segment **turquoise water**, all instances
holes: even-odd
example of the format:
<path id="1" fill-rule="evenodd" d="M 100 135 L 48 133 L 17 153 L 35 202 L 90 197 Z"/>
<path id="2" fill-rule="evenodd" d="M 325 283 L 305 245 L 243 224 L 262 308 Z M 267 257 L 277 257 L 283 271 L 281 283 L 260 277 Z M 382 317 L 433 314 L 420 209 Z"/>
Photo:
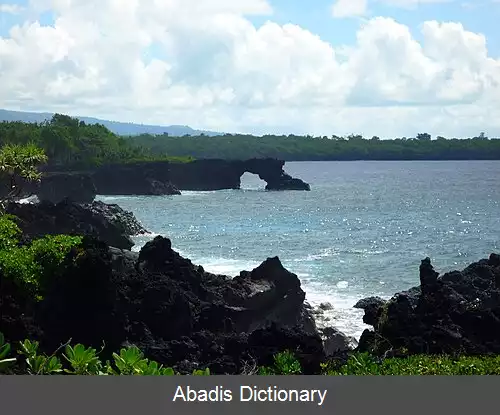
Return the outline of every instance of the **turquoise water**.
<path id="1" fill-rule="evenodd" d="M 269 256 L 279 256 L 285 266 L 300 277 L 309 302 L 314 305 L 328 300 L 335 308 L 327 314 L 330 324 L 357 338 L 364 328 L 361 312 L 352 308 L 357 300 L 370 295 L 389 297 L 396 292 L 419 284 L 418 269 L 421 259 L 429 255 L 439 273 L 460 268 L 500 250 L 500 161 L 450 162 L 304 162 L 286 163 L 285 171 L 311 184 L 311 192 L 267 192 L 263 190 L 265 185 L 257 176 L 246 174 L 242 177 L 242 190 L 203 192 L 184 192 L 181 196 L 98 197 L 105 202 L 117 203 L 125 209 L 132 211 L 153 235 L 160 234 L 171 238 L 175 249 L 209 271 L 235 276 L 243 269 L 250 270 Z M 151 237 L 135 237 L 138 248 Z"/>

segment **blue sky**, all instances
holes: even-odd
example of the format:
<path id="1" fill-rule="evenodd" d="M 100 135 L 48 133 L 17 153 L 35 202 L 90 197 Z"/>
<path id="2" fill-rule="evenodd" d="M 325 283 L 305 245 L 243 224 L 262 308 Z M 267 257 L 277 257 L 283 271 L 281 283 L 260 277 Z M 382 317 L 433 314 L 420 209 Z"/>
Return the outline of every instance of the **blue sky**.
<path id="1" fill-rule="evenodd" d="M 221 0 L 170 0 L 166 3 L 140 0 L 137 9 L 130 8 L 134 2 L 103 0 L 0 0 L 0 108 L 31 111 L 62 111 L 74 114 L 134 122 L 190 125 L 196 128 L 250 132 L 268 132 L 330 134 L 358 133 L 385 136 L 411 136 L 423 123 L 436 134 L 459 136 L 485 131 L 500 136 L 500 32 L 497 27 L 500 17 L 500 0 Z M 10 38 L 11 28 L 21 25 L 14 40 Z M 56 24 L 53 16 L 63 16 Z M 423 26 L 427 34 L 425 41 L 422 34 Z"/>

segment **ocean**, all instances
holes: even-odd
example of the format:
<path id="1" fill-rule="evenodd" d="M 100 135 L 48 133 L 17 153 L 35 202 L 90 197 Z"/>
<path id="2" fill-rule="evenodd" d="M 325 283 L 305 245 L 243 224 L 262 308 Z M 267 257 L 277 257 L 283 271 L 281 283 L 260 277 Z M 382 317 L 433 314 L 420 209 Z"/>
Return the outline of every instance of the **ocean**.
<path id="1" fill-rule="evenodd" d="M 152 235 L 134 237 L 136 250 L 157 234 L 171 238 L 174 249 L 211 272 L 234 276 L 242 270 L 251 270 L 268 257 L 278 256 L 285 267 L 300 277 L 308 302 L 315 307 L 323 302 L 330 302 L 334 309 L 325 312 L 326 323 L 357 339 L 366 327 L 362 321 L 362 311 L 352 308 L 358 300 L 368 296 L 390 297 L 397 292 L 419 284 L 419 266 L 422 259 L 430 257 L 436 270 L 441 273 L 458 269 L 500 250 L 500 161 L 418 161 L 360 162 L 289 162 L 285 164 L 286 172 L 311 184 L 311 192 L 296 191 L 268 192 L 264 190 L 265 182 L 246 172 L 242 177 L 242 189 L 202 192 L 183 191 L 180 196 L 97 196 L 100 201 L 117 204 L 133 213 Z"/>

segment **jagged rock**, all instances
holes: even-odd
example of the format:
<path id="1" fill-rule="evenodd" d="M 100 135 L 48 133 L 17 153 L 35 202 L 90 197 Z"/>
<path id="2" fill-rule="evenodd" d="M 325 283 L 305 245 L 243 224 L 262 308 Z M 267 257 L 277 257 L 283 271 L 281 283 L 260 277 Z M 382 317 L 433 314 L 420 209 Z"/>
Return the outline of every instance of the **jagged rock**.
<path id="1" fill-rule="evenodd" d="M 399 349 L 411 353 L 450 353 L 475 354 L 500 353 L 500 292 L 498 284 L 500 277 L 500 257 L 496 254 L 492 254 L 489 259 L 484 259 L 470 265 L 463 270 L 450 272 L 439 277 L 433 269 L 429 259 L 423 260 L 420 269 L 421 286 L 397 294 L 382 307 L 384 311 L 374 316 L 372 310 L 369 319 L 374 327 L 374 331 L 366 330 L 360 338 L 359 350 L 380 353 L 398 353 Z"/>
<path id="2" fill-rule="evenodd" d="M 112 246 L 129 250 L 134 244 L 129 235 L 146 232 L 132 214 L 123 210 L 116 205 L 107 205 L 101 202 L 94 202 L 88 205 L 80 205 L 68 200 L 55 204 L 48 202 L 42 202 L 38 204 L 27 204 L 9 203 L 5 212 L 16 216 L 18 224 L 27 240 L 48 235 L 66 234 L 75 235 L 87 235 L 96 237 Z"/>
<path id="3" fill-rule="evenodd" d="M 439 273 L 435 272 L 433 266 L 431 265 L 431 261 L 428 257 L 421 261 L 420 270 L 420 284 L 422 292 L 423 293 L 431 292 L 435 290 L 438 279 Z"/>
<path id="4" fill-rule="evenodd" d="M 149 356 L 184 373 L 190 373 L 194 368 L 209 367 L 215 373 L 238 373 L 253 365 L 271 364 L 275 353 L 286 350 L 295 351 L 307 373 L 317 372 L 325 356 L 322 341 L 303 302 L 304 294 L 297 276 L 283 268 L 278 258 L 269 258 L 254 270 L 233 278 L 207 273 L 173 250 L 169 239 L 158 237 L 147 243 L 139 253 L 108 247 L 105 243 L 85 237 L 82 246 L 74 249 L 69 255 L 61 272 L 54 276 L 43 301 L 33 307 L 17 304 L 39 330 L 38 340 L 42 349 L 51 352 L 70 338 L 75 342 L 99 348 L 105 343 L 104 358 L 124 344 L 136 344 Z M 8 338 L 14 342 L 25 337 L 28 328 L 10 325 Z M 0 310 L 2 327 L 16 307 Z M 2 296 L 8 295 L 2 288 Z"/>
<path id="5" fill-rule="evenodd" d="M 94 215 L 102 217 L 114 226 L 121 230 L 123 234 L 132 236 L 149 233 L 135 217 L 132 212 L 126 211 L 116 204 L 108 204 L 101 201 L 95 201 L 89 204 L 85 204 L 84 207 L 91 211 Z"/>
<path id="6" fill-rule="evenodd" d="M 333 308 L 332 304 L 328 302 L 324 302 L 319 305 L 319 309 L 326 311 L 333 310 Z"/>
<path id="7" fill-rule="evenodd" d="M 386 301 L 379 297 L 368 297 L 357 302 L 354 306 L 354 308 L 362 309 L 364 310 L 363 323 L 370 325 L 375 325 L 379 314 L 382 308 L 386 303 Z"/>

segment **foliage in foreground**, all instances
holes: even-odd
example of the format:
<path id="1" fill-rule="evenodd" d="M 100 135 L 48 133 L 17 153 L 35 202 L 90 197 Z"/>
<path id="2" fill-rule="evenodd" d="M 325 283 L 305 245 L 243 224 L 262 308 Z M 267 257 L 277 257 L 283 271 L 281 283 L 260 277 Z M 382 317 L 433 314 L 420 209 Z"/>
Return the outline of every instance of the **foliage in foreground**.
<path id="1" fill-rule="evenodd" d="M 0 332 L 0 373 L 16 373 L 21 372 L 33 375 L 132 375 L 155 376 L 169 376 L 176 375 L 175 371 L 171 368 L 164 367 L 156 362 L 145 358 L 142 352 L 135 346 L 123 348 L 117 353 L 113 353 L 113 361 L 102 362 L 96 349 L 86 347 L 81 344 L 72 346 L 68 343 L 49 356 L 39 352 L 39 343 L 35 341 L 25 340 L 19 344 L 18 353 L 20 358 L 7 357 L 11 349 L 10 344 L 6 343 L 2 334 Z M 194 370 L 193 375 L 203 376 L 210 375 L 209 369 L 204 370 Z M 14 366 L 17 362 L 21 366 L 16 372 Z"/>
<path id="2" fill-rule="evenodd" d="M 3 214 L 0 218 L 0 267 L 3 277 L 12 281 L 25 292 L 35 299 L 39 300 L 43 298 L 45 290 L 56 275 L 63 270 L 63 264 L 67 255 L 71 249 L 81 243 L 82 238 L 78 236 L 60 235 L 48 235 L 24 245 L 20 244 L 21 231 L 15 222 L 13 216 Z"/>
<path id="3" fill-rule="evenodd" d="M 454 357 L 443 355 L 418 355 L 396 358 L 390 358 L 379 360 L 367 353 L 356 353 L 351 356 L 346 364 L 338 370 L 329 370 L 327 365 L 324 366 L 325 374 L 332 375 L 356 375 L 360 376 L 365 375 L 500 375 L 500 356 L 466 356 Z"/>
<path id="4" fill-rule="evenodd" d="M 135 346 L 124 347 L 117 353 L 113 353 L 111 361 L 102 362 L 97 351 L 80 344 L 73 346 L 69 344 L 63 345 L 50 356 L 39 352 L 39 342 L 27 340 L 19 343 L 18 354 L 20 358 L 11 357 L 11 345 L 5 342 L 4 336 L 0 332 L 0 373 L 26 373 L 32 375 L 54 375 L 58 374 L 81 375 L 123 375 L 168 376 L 179 375 L 172 368 L 164 367 L 156 362 L 145 358 L 143 353 Z M 340 369 L 329 369 L 330 363 L 324 363 L 322 374 L 331 376 L 402 375 L 500 375 L 500 356 L 464 356 L 460 357 L 419 355 L 402 358 L 391 358 L 379 360 L 366 353 L 354 353 Z M 269 367 L 262 367 L 257 370 L 257 375 L 299 375 L 303 372 L 300 363 L 291 351 L 285 351 L 275 355 L 273 365 Z M 207 369 L 193 371 L 192 375 L 201 376 L 208 376 L 211 372 Z M 16 364 L 20 366 L 20 370 L 14 370 Z"/>

